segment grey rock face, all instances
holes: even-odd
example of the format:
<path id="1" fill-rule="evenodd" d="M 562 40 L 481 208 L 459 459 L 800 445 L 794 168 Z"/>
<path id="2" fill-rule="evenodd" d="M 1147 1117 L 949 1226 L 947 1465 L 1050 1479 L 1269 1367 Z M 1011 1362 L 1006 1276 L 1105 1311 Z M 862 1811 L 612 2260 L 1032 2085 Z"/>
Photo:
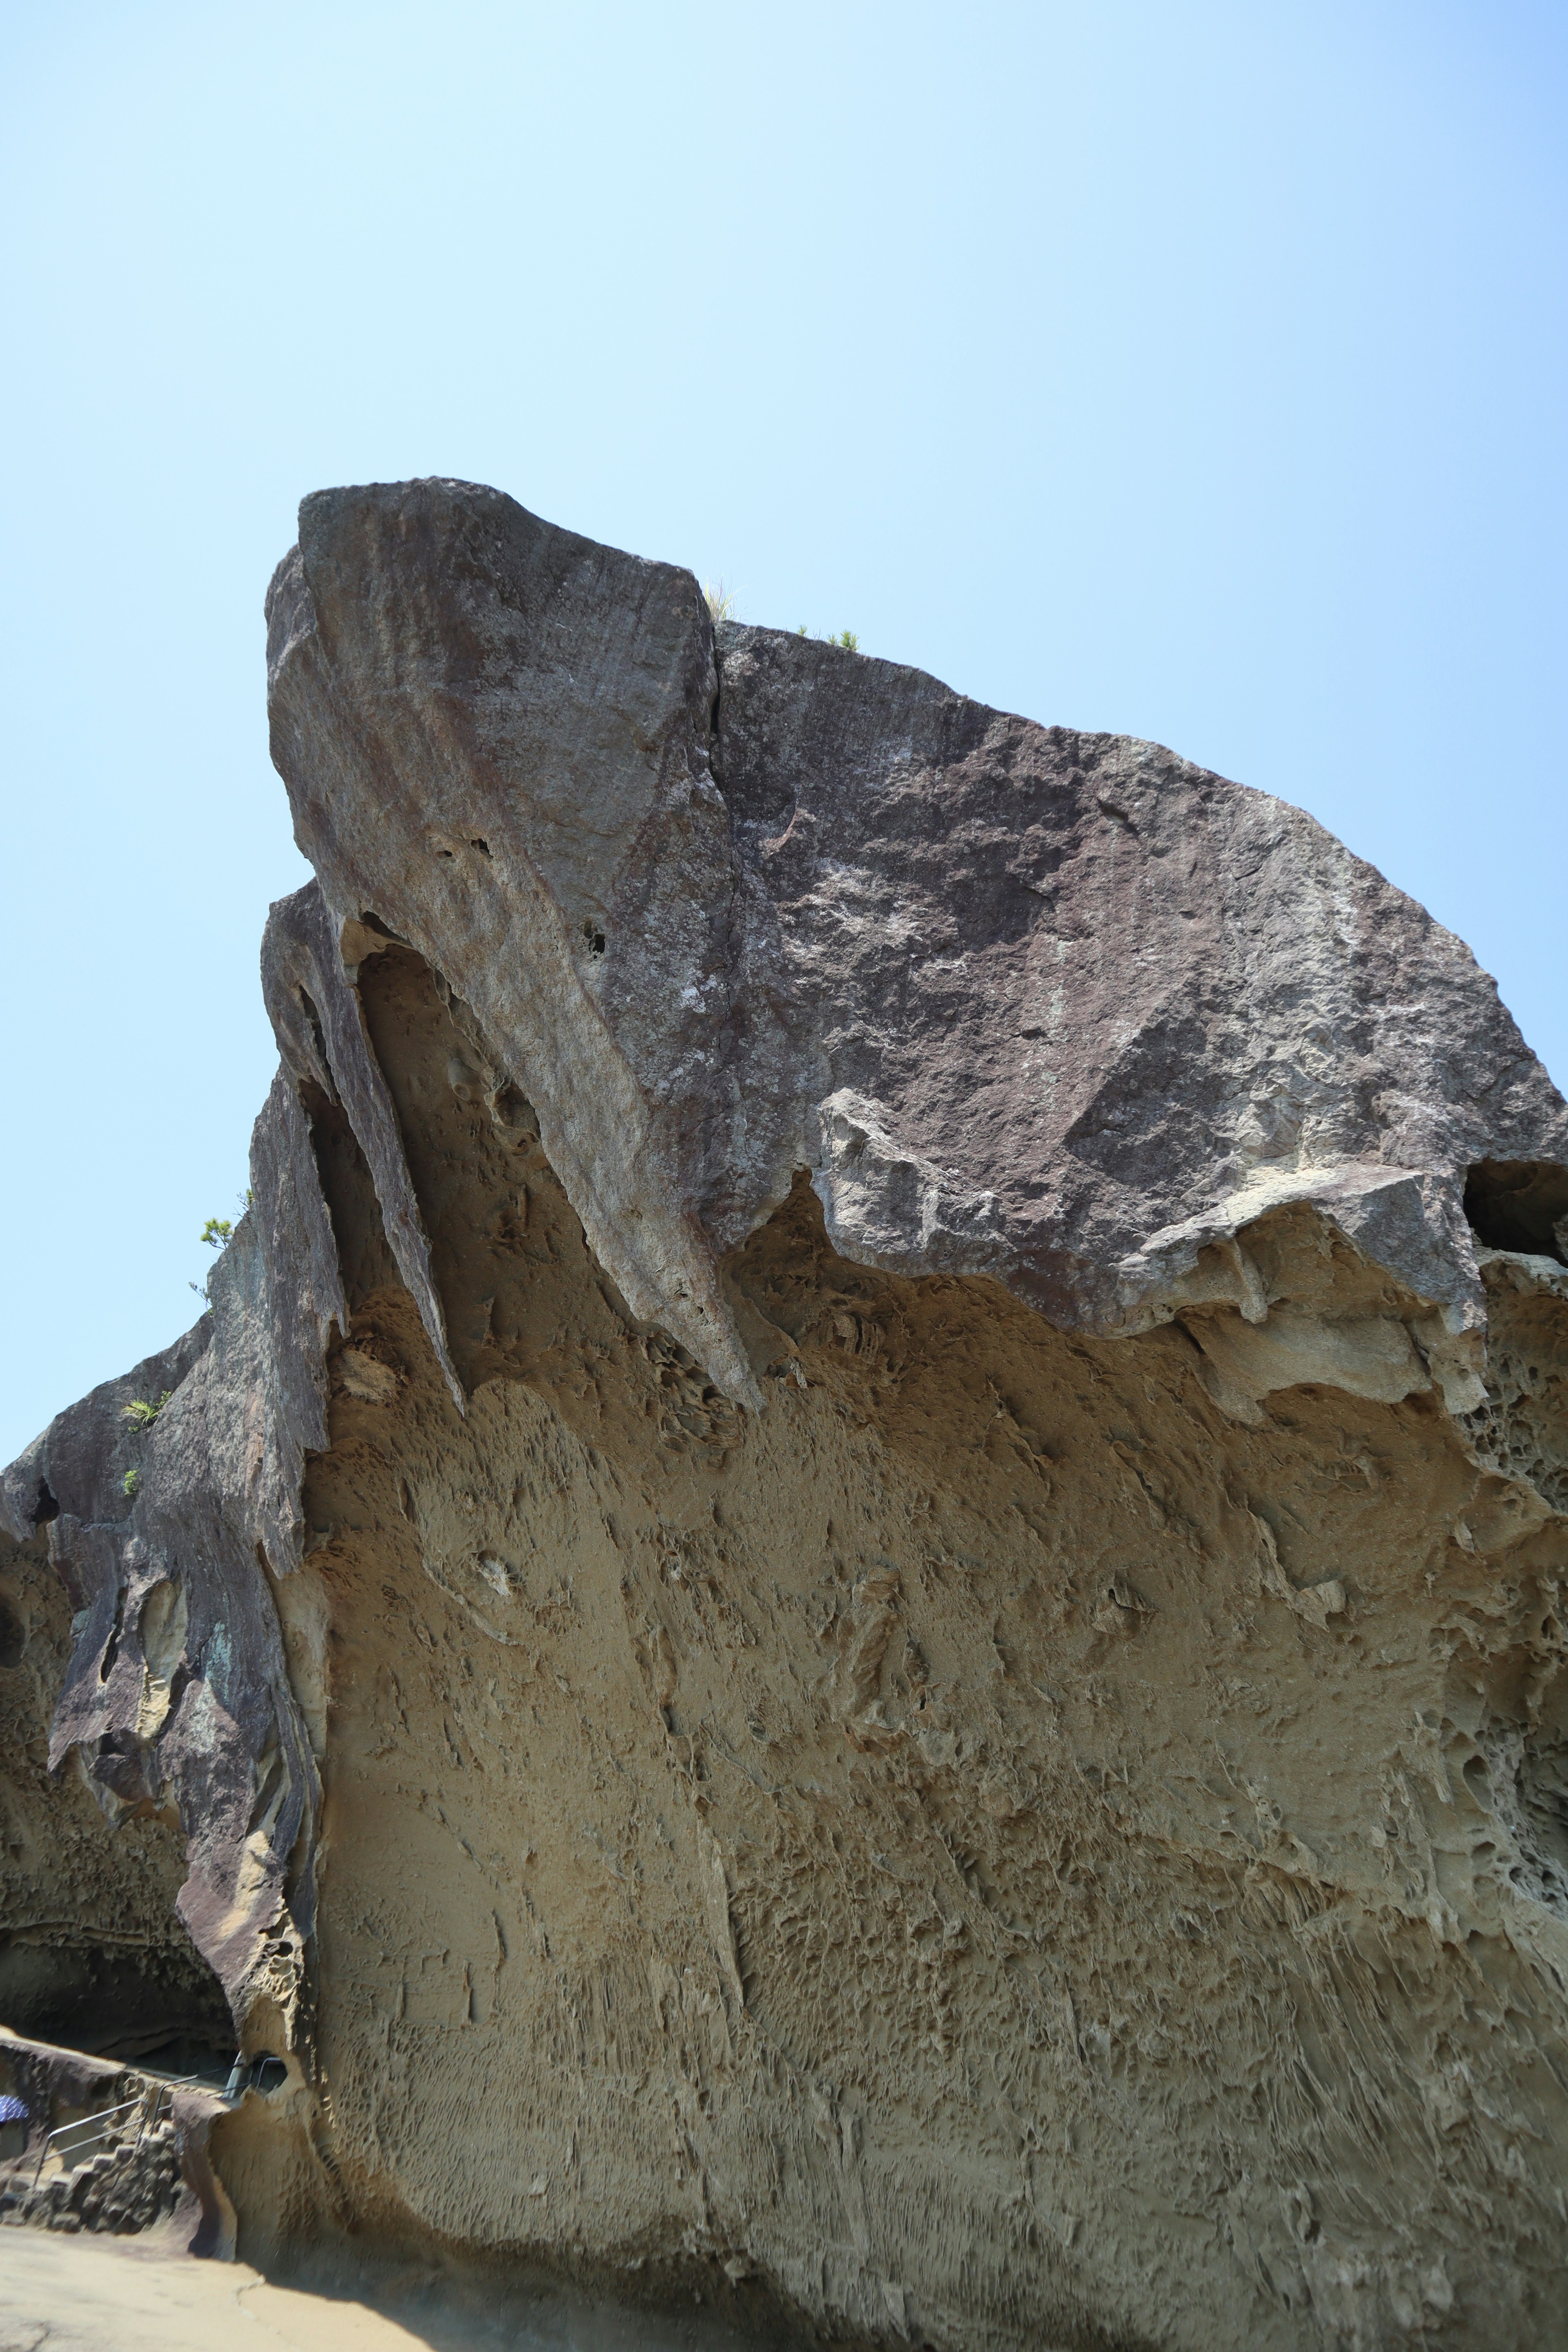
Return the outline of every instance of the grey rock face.
<path id="1" fill-rule="evenodd" d="M 1145 1319 L 1203 1248 L 1287 1199 L 1311 1199 L 1420 1297 L 1473 1311 L 1479 1297 L 1461 1203 L 1466 1170 L 1479 1160 L 1568 1158 L 1568 1113 L 1466 947 L 1298 809 L 1202 772 L 1154 744 L 1041 727 L 976 706 L 915 671 L 839 655 L 769 630 L 724 632 L 720 764 L 743 861 L 776 906 L 796 1003 L 810 1008 L 807 1061 L 828 1083 L 803 1110 L 806 1145 L 835 1240 L 845 1254 L 909 1274 L 945 1267 L 993 1273 L 1060 1324 L 1123 1329 Z"/>
<path id="2" fill-rule="evenodd" d="M 357 962 L 345 969 L 339 934 L 315 883 L 272 906 L 261 948 L 263 997 L 286 1065 L 298 1087 L 317 1085 L 329 1101 L 342 1101 L 376 1189 L 386 1238 L 404 1283 L 416 1302 L 430 1343 L 460 1412 L 464 1394 L 448 1353 L 443 1307 L 431 1272 L 428 1240 L 408 1170 L 394 1107 L 365 1028 L 363 1007 L 354 982 Z M 358 954 L 374 953 L 381 943 L 359 927 Z"/>
<path id="3" fill-rule="evenodd" d="M 542 1139 L 596 1251 L 637 1315 L 667 1323 L 737 1396 L 758 1399 L 717 1280 L 713 1254 L 788 1187 L 796 1087 L 772 1011 L 748 989 L 744 882 L 709 757 L 716 676 L 709 617 L 689 574 L 614 552 L 541 523 L 493 490 L 436 483 L 320 495 L 303 502 L 300 545 L 279 570 L 268 599 L 273 755 L 289 785 L 297 835 L 339 917 L 370 918 L 415 946 L 473 1010 L 500 1065 L 537 1109 Z"/>
<path id="4" fill-rule="evenodd" d="M 300 1998 L 301 1941 L 311 1932 L 316 1769 L 286 1667 L 270 1581 L 300 1564 L 300 1498 L 306 1451 L 326 1444 L 324 1359 L 330 1325 L 348 1323 L 332 1236 L 300 1097 L 280 1072 L 252 1135 L 250 1208 L 212 1273 L 209 1313 L 174 1348 L 62 1412 L 4 1477 L 4 1526 L 17 1542 L 46 1524 L 50 1554 L 77 1612 L 74 1649 L 52 1726 L 51 1766 L 76 1751 L 109 1819 L 174 1804 L 189 1839 L 190 1873 L 178 1905 L 189 1932 L 241 2018 L 265 2000 L 289 2021 Z M 126 1428 L 124 1408 L 134 1401 L 153 1404 L 169 1398 L 142 1435 Z"/>
<path id="5" fill-rule="evenodd" d="M 1463 1188 L 1476 1162 L 1568 1162 L 1568 1112 L 1466 948 L 1300 811 L 1205 773 L 1153 745 L 1043 728 L 978 707 L 918 672 L 759 628 L 711 629 L 689 575 L 590 546 L 484 488 L 431 482 L 324 494 L 304 501 L 300 535 L 268 598 L 273 751 L 330 907 L 408 939 L 473 1010 L 500 1065 L 538 1109 L 542 1140 L 596 1251 L 637 1314 L 665 1324 L 739 1401 L 758 1396 L 716 1279 L 716 1263 L 781 1202 L 795 1166 L 809 1166 L 840 1251 L 894 1272 L 986 1272 L 1063 1325 L 1130 1331 L 1174 1313 L 1200 1259 L 1268 1209 L 1306 1199 L 1435 1312 L 1437 1350 L 1484 1321 Z M 1454 1357 L 1455 1403 L 1475 1403 L 1474 1373 Z"/>

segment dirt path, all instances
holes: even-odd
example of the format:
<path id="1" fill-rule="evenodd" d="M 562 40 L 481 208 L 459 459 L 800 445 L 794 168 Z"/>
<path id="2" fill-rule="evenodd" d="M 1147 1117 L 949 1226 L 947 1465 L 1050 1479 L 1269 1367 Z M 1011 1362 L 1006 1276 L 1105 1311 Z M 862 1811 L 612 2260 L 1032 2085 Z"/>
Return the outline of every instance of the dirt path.
<path id="1" fill-rule="evenodd" d="M 55 2232 L 0 2226 L 0 2352 L 733 2352 L 742 2341 L 709 2312 L 688 2316 L 586 2304 L 564 2294 L 533 2298 L 479 2296 L 471 2289 L 422 2287 L 401 2297 L 377 2295 L 389 2308 L 273 2284 L 243 2263 L 200 2262 L 164 2244 Z"/>
<path id="2" fill-rule="evenodd" d="M 150 2254 L 105 2240 L 9 2227 L 0 2237 L 0 2352 L 426 2352 L 428 2341 L 362 2305 L 344 2303 L 270 2284 L 245 2264 L 198 2262 L 182 2254 Z"/>

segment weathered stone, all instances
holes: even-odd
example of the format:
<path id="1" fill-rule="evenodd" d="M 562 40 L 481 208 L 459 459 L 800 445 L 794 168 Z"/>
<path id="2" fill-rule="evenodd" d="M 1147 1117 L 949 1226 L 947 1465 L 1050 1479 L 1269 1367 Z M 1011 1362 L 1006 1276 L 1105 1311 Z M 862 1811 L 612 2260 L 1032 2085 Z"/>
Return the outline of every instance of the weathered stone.
<path id="1" fill-rule="evenodd" d="M 919 673 L 709 616 L 690 577 L 555 531 L 490 490 L 425 482 L 311 498 L 268 602 L 273 744 L 318 880 L 272 911 L 262 976 L 284 1063 L 253 1143 L 254 1197 L 188 1339 L 60 1417 L 5 1478 L 0 1599 L 22 1623 L 45 1541 L 79 1615 L 52 1734 L 115 1818 L 174 1805 L 191 1844 L 181 1911 L 227 1991 L 247 2053 L 287 2058 L 203 2139 L 206 2202 L 264 2250 L 314 2233 L 698 2282 L 760 2326 L 763 2297 L 864 2342 L 1554 2346 L 1568 2142 L 1568 1707 L 1558 1595 L 1568 1563 L 1568 1112 L 1465 949 L 1302 814 L 1139 742 L 1043 729 L 972 705 Z M 120 1413 L 172 1390 L 140 1441 Z"/>
<path id="2" fill-rule="evenodd" d="M 1197 770 L 1154 745 L 1042 728 L 972 704 L 922 674 L 772 631 L 727 626 L 717 649 L 690 576 L 592 547 L 468 485 L 422 482 L 310 498 L 269 598 L 273 750 L 330 904 L 392 927 L 471 1004 L 502 1068 L 537 1107 L 546 1152 L 633 1310 L 673 1329 L 741 1402 L 757 1398 L 715 1289 L 712 1265 L 782 1201 L 795 1166 L 810 1166 L 837 1248 L 893 1272 L 989 1272 L 1066 1327 L 1130 1329 L 1171 1314 L 1201 1255 L 1275 1206 L 1308 1199 L 1458 1334 L 1483 1319 L 1462 1194 L 1473 1165 L 1568 1160 L 1568 1113 L 1466 948 L 1301 812 Z"/>
<path id="3" fill-rule="evenodd" d="M 251 1204 L 209 1279 L 210 1310 L 183 1342 L 60 1415 L 4 1478 L 6 1529 L 24 1541 L 39 1523 L 76 1615 L 73 1652 L 55 1710 L 49 1763 L 56 1769 L 74 1751 L 110 1819 L 174 1806 L 189 1843 L 179 1913 L 239 2015 L 265 1998 L 291 2021 L 300 1992 L 300 1937 L 310 1934 L 316 1769 L 286 1667 L 270 1583 L 301 1558 L 300 1500 L 306 1451 L 323 1447 L 328 1328 L 348 1323 L 331 1232 L 298 1093 L 280 1072 L 251 1139 Z M 128 1403 L 156 1404 L 169 1397 L 140 1435 L 124 1419 Z M 291 1919 L 283 1884 L 291 1863 L 296 1873 Z"/>
<path id="4" fill-rule="evenodd" d="M 417 1303 L 427 1336 L 460 1411 L 464 1394 L 447 1352 L 444 1312 L 430 1270 L 427 1235 L 409 1177 L 392 1100 L 364 1028 L 363 1010 L 354 982 L 358 961 L 346 969 L 338 945 L 342 928 L 330 914 L 317 884 L 310 884 L 272 907 L 261 948 L 263 996 L 286 1063 L 298 1086 L 317 1085 L 329 1100 L 342 1101 L 374 1181 L 386 1238 L 404 1282 Z M 357 956 L 378 952 L 384 943 L 361 928 Z"/>
<path id="5" fill-rule="evenodd" d="M 794 1150 L 762 1084 L 743 1096 L 739 1080 L 767 1056 L 772 1036 L 709 1066 L 749 1013 L 734 953 L 744 897 L 727 808 L 709 769 L 709 740 L 716 677 L 708 614 L 689 574 L 622 555 L 543 525 L 494 491 L 435 485 L 319 495 L 302 504 L 300 546 L 279 569 L 268 599 L 273 755 L 289 785 L 296 831 L 332 908 L 375 921 L 412 944 L 472 1008 L 500 1063 L 537 1110 L 541 1136 L 596 1250 L 637 1314 L 667 1322 L 740 1398 L 759 1401 L 721 1295 L 710 1246 L 693 1216 L 714 1180 L 741 1197 L 740 1239 L 761 1197 L 786 1190 Z"/>

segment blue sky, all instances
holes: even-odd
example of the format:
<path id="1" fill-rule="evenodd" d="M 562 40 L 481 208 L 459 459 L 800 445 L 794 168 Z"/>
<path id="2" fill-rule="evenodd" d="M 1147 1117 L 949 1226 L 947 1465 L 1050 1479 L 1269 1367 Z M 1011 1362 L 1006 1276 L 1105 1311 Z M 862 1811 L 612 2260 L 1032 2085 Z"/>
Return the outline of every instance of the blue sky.
<path id="1" fill-rule="evenodd" d="M 505 5 L 16 5 L 0 15 L 0 184 L 6 224 L 3 421 L 5 898 L 0 963 L 8 1114 L 0 1150 L 1 1461 L 78 1393 L 173 1338 L 195 1312 L 204 1218 L 231 1211 L 274 1058 L 255 973 L 266 905 L 305 877 L 266 751 L 261 599 L 303 491 L 328 483 L 443 472 L 494 482 L 552 520 L 730 583 L 742 617 L 835 631 L 1039 719 L 1141 734 L 1306 806 L 1469 940 L 1548 1066 L 1568 1077 L 1562 962 L 1565 453 L 1565 13 L 1539 5 L 1260 5 L 637 6 Z"/>

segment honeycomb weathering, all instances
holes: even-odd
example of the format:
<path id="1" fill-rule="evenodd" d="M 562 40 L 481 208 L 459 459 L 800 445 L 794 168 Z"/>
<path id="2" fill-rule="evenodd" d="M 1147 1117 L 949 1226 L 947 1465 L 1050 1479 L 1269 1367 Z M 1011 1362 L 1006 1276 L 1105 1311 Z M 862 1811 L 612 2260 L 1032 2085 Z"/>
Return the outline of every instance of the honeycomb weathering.
<path id="1" fill-rule="evenodd" d="M 438 481 L 314 496 L 268 599 L 273 748 L 317 881 L 272 909 L 261 964 L 282 1065 L 252 1139 L 253 1201 L 186 1339 L 61 1415 L 4 1479 L 0 1696 L 19 1727 L 5 1764 L 5 2021 L 67 2038 L 105 1933 L 87 1790 L 112 1821 L 136 2001 L 226 2000 L 246 2050 L 285 2059 L 289 2079 L 213 2125 L 208 2149 L 251 2253 L 369 2239 L 716 2294 L 757 2341 L 792 2324 L 931 2347 L 1552 2345 L 1562 2339 L 1568 1935 L 1568 1738 L 1557 1605 L 1568 1497 L 1568 1112 L 1465 948 L 1302 814 L 1140 742 L 1035 727 L 841 649 L 710 620 L 690 576 L 552 530 L 495 492 Z M 171 1394 L 142 1434 L 123 1405 Z"/>

